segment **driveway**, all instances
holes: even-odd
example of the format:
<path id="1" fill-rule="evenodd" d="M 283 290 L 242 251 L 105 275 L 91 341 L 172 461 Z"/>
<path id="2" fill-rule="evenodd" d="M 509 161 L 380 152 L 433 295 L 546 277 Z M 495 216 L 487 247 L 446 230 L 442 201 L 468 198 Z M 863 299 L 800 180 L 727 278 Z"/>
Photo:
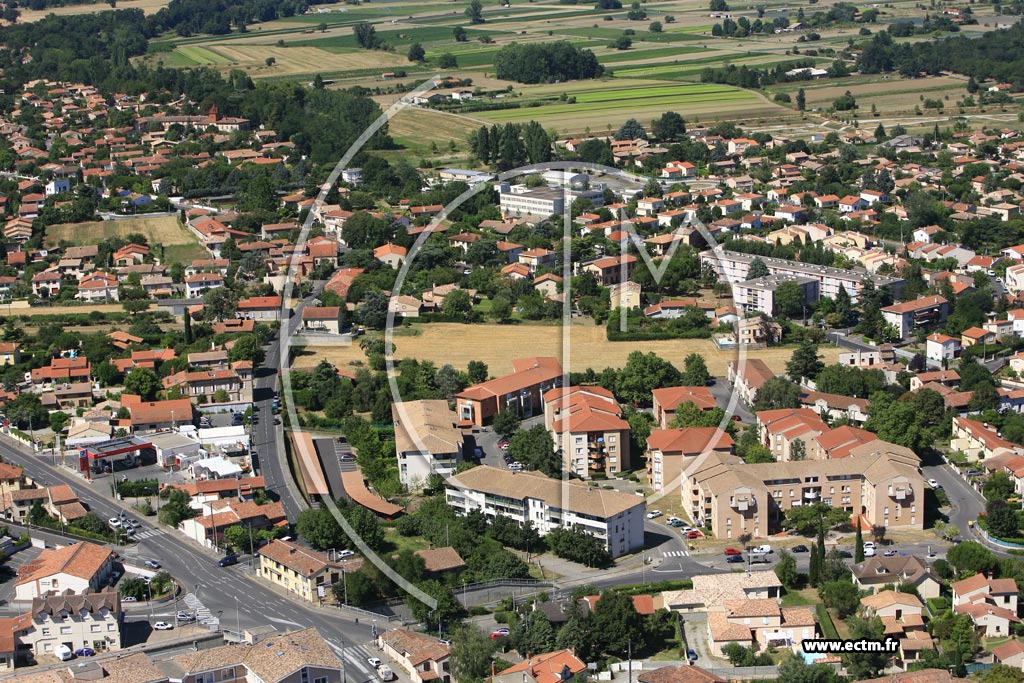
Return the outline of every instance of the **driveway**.
<path id="1" fill-rule="evenodd" d="M 695 665 L 705 668 L 723 667 L 723 661 L 716 658 L 712 658 L 708 651 L 707 615 L 702 613 L 681 614 L 686 648 L 694 650 L 698 656 Z"/>

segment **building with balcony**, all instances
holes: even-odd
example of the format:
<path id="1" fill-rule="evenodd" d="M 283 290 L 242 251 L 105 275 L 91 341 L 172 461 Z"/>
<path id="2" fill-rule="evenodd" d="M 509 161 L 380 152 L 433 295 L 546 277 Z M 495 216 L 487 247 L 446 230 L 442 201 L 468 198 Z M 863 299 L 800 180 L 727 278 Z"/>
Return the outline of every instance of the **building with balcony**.
<path id="1" fill-rule="evenodd" d="M 785 283 L 795 283 L 800 289 L 802 297 L 802 303 L 806 306 L 815 302 L 819 299 L 819 279 L 782 273 L 775 275 L 770 275 L 740 282 L 733 286 L 734 305 L 740 310 L 747 313 L 760 312 L 769 315 L 775 315 L 775 294 L 778 288 Z"/>
<path id="2" fill-rule="evenodd" d="M 467 388 L 456 396 L 456 410 L 459 421 L 482 426 L 491 421 L 498 412 L 511 409 L 523 418 L 535 415 L 543 409 L 543 394 L 549 390 L 562 385 L 563 369 L 555 357 L 530 357 L 512 360 L 513 372 Z"/>
<path id="3" fill-rule="evenodd" d="M 907 338 L 916 327 L 935 325 L 942 322 L 950 313 L 950 303 L 942 296 L 929 296 L 920 299 L 894 304 L 881 309 L 884 320 L 894 326 L 901 339 Z"/>
<path id="4" fill-rule="evenodd" d="M 709 411 L 717 407 L 716 400 L 707 386 L 680 386 L 655 389 L 652 392 L 653 405 L 652 409 L 656 425 L 662 429 L 667 429 L 674 418 L 678 408 L 689 402 L 701 411 Z"/>
<path id="5" fill-rule="evenodd" d="M 833 460 L 807 460 L 747 465 L 735 456 L 713 453 L 697 460 L 685 470 L 682 491 L 683 507 L 697 525 L 709 526 L 717 538 L 734 539 L 745 533 L 760 537 L 781 529 L 785 512 L 793 507 L 820 502 L 850 512 L 851 518 L 859 516 L 862 524 L 895 528 L 922 529 L 924 520 L 923 480 L 918 470 L 920 459 L 907 448 L 878 440 L 852 448 L 846 457 Z"/>
<path id="6" fill-rule="evenodd" d="M 463 456 L 463 434 L 456 426 L 457 418 L 455 412 L 450 409 L 446 400 L 421 400 L 392 403 L 392 417 L 395 429 L 396 450 L 399 466 L 399 477 L 402 484 L 409 488 L 421 488 L 427 484 L 431 475 L 449 476 L 454 473 Z"/>
<path id="7" fill-rule="evenodd" d="M 630 426 L 621 416 L 622 411 L 611 392 L 599 386 L 552 388 L 544 394 L 545 410 L 545 426 L 551 433 L 556 446 L 562 450 L 564 468 L 585 480 L 599 473 L 610 477 L 630 469 Z"/>
<path id="8" fill-rule="evenodd" d="M 725 432 L 715 427 L 690 427 L 686 428 L 653 430 L 647 440 L 647 450 L 645 454 L 648 480 L 655 491 L 662 492 L 673 490 L 680 485 L 682 473 L 692 461 L 707 452 L 729 454 L 733 452 L 733 439 Z"/>
<path id="9" fill-rule="evenodd" d="M 461 515 L 476 510 L 488 517 L 507 517 L 520 524 L 530 522 L 542 537 L 554 529 L 576 527 L 601 541 L 614 558 L 643 548 L 646 504 L 642 497 L 593 487 L 575 480 L 563 481 L 549 478 L 538 472 L 517 472 L 486 466 L 479 466 L 451 477 L 446 483 L 446 499 Z"/>

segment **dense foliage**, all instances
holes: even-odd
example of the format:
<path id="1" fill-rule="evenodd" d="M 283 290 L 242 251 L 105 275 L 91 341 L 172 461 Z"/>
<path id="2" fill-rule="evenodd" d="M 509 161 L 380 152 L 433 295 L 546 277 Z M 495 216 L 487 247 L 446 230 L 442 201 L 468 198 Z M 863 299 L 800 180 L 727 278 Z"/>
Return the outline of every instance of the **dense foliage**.
<path id="1" fill-rule="evenodd" d="M 564 40 L 550 43 L 534 43 L 528 44 L 512 43 L 500 49 L 494 57 L 496 78 L 530 84 L 593 78 L 601 76 L 604 70 L 591 50 L 576 47 Z"/>

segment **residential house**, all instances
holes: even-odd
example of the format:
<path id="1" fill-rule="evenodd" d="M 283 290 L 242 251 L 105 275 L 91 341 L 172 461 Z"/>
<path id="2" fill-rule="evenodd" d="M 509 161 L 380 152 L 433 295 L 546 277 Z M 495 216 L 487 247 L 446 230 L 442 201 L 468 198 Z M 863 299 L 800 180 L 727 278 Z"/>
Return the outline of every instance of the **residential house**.
<path id="1" fill-rule="evenodd" d="M 386 655 L 389 661 L 397 665 L 407 674 L 413 683 L 426 683 L 431 680 L 441 683 L 453 683 L 449 662 L 451 650 L 450 644 L 428 635 L 402 628 L 386 629 L 375 637 L 377 646 Z"/>
<path id="2" fill-rule="evenodd" d="M 874 594 L 878 592 L 888 585 L 906 584 L 914 587 L 922 599 L 926 600 L 940 596 L 942 584 L 939 575 L 920 559 L 913 555 L 897 555 L 889 557 L 876 555 L 852 566 L 852 581 L 859 591 L 869 591 Z"/>
<path id="3" fill-rule="evenodd" d="M 69 590 L 55 591 L 32 598 L 30 610 L 22 616 L 12 632 L 19 652 L 30 651 L 37 661 L 44 661 L 44 655 L 53 656 L 58 645 L 65 645 L 73 649 L 89 647 L 96 652 L 119 651 L 122 646 L 121 628 L 123 619 L 120 596 L 113 588 L 99 592 L 88 592 L 74 593 Z M 0 632 L 0 640 L 6 635 Z"/>
<path id="4" fill-rule="evenodd" d="M 419 400 L 392 403 L 391 409 L 395 432 L 396 449 L 399 467 L 399 478 L 402 484 L 411 489 L 425 487 L 432 475 L 449 476 L 454 473 L 463 456 L 463 439 L 461 431 L 456 427 L 457 419 L 456 413 L 449 408 L 446 400 Z"/>
<path id="5" fill-rule="evenodd" d="M 763 360 L 756 358 L 746 358 L 740 361 L 729 361 L 728 368 L 728 382 L 734 386 L 741 399 L 752 405 L 756 402 L 757 394 L 766 381 L 776 376 Z"/>
<path id="6" fill-rule="evenodd" d="M 649 435 L 645 455 L 648 480 L 655 492 L 664 492 L 673 490 L 682 482 L 682 475 L 691 461 L 707 452 L 732 453 L 734 444 L 732 439 L 727 433 L 716 427 L 688 427 L 673 429 L 655 429 Z"/>
<path id="7" fill-rule="evenodd" d="M 362 561 L 332 561 L 324 554 L 302 546 L 290 540 L 274 539 L 257 550 L 258 564 L 257 572 L 259 577 L 289 592 L 304 601 L 316 604 L 322 604 L 325 598 L 329 598 L 333 585 L 341 581 L 343 573 L 357 570 Z"/>
<path id="8" fill-rule="evenodd" d="M 587 671 L 587 665 L 575 655 L 573 650 L 561 650 L 554 652 L 535 654 L 528 654 L 527 658 L 514 665 L 499 672 L 491 677 L 491 683 L 567 683 L 574 680 L 576 676 Z"/>
<path id="9" fill-rule="evenodd" d="M 491 421 L 500 410 L 512 410 L 524 417 L 532 416 L 543 408 L 543 395 L 550 389 L 561 386 L 563 371 L 557 359 L 549 356 L 512 359 L 513 372 L 470 387 L 456 395 L 456 409 L 459 421 L 481 426 Z"/>
<path id="10" fill-rule="evenodd" d="M 707 386 L 680 386 L 654 389 L 652 393 L 653 405 L 652 410 L 657 426 L 662 429 L 667 429 L 674 418 L 678 408 L 688 402 L 693 403 L 700 411 L 709 411 L 717 407 L 716 399 Z"/>
<path id="11" fill-rule="evenodd" d="M 888 323 L 893 325 L 901 339 L 906 339 L 915 328 L 940 323 L 948 316 L 950 310 L 949 302 L 941 296 L 934 295 L 919 299 L 895 304 L 882 308 L 883 319 Z"/>
<path id="12" fill-rule="evenodd" d="M 15 583 L 15 600 L 25 601 L 44 596 L 53 591 L 71 591 L 75 593 L 97 592 L 107 583 L 113 570 L 113 553 L 107 548 L 85 541 L 55 549 L 44 549 L 36 558 L 20 565 Z"/>
<path id="13" fill-rule="evenodd" d="M 302 314 L 303 326 L 305 330 L 323 332 L 331 334 L 340 334 L 342 327 L 342 309 L 340 306 L 324 307 L 316 307 L 308 306 L 303 308 Z"/>
<path id="14" fill-rule="evenodd" d="M 962 347 L 960 339 L 936 332 L 929 335 L 926 339 L 926 355 L 927 359 L 937 362 L 949 361 L 959 357 Z"/>
<path id="15" fill-rule="evenodd" d="M 238 316 L 259 321 L 277 321 L 281 319 L 282 299 L 281 295 L 271 296 L 251 297 L 238 301 Z"/>

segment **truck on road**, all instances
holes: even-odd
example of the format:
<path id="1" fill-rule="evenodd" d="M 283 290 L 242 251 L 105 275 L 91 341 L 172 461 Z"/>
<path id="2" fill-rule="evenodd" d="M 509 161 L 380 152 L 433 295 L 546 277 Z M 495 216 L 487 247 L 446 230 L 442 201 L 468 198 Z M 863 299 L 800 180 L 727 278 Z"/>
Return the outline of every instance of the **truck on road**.
<path id="1" fill-rule="evenodd" d="M 377 673 L 381 681 L 386 683 L 395 680 L 396 677 L 394 673 L 391 669 L 387 664 L 380 664 L 377 668 Z"/>

